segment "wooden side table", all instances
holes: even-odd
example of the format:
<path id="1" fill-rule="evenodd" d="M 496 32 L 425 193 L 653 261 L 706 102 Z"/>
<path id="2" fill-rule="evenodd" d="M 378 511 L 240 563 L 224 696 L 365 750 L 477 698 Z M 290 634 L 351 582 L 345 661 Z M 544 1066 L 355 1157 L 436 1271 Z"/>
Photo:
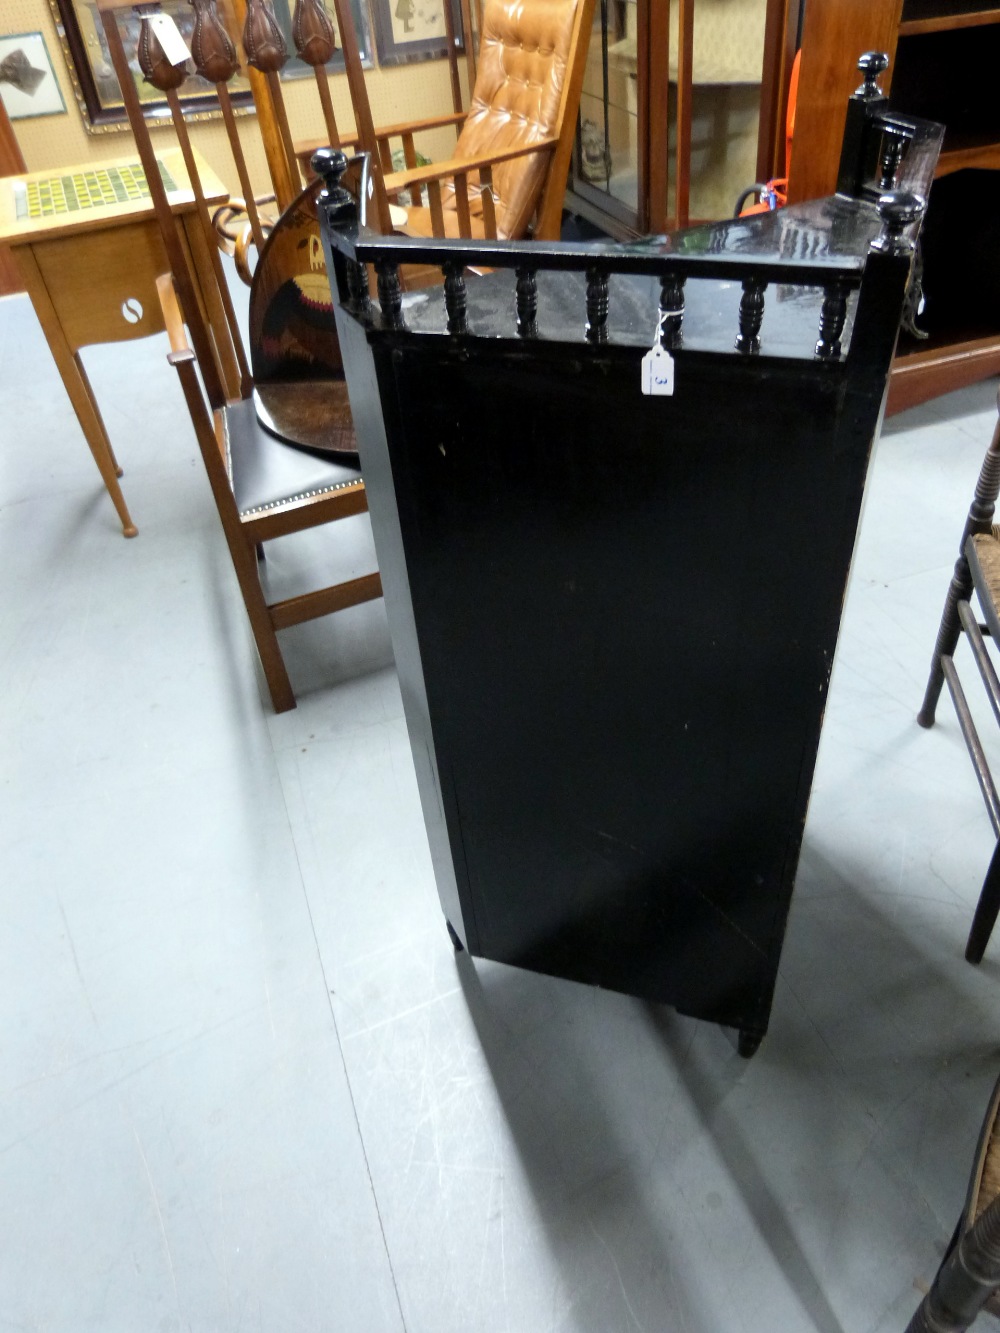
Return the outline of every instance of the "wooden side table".
<path id="1" fill-rule="evenodd" d="M 83 346 L 145 337 L 164 329 L 154 282 L 170 268 L 137 152 L 128 156 L 82 167 L 36 172 L 0 180 L 0 242 L 9 245 L 84 434 L 127 537 L 137 534 L 117 478 L 122 475 L 79 353 Z M 157 154 L 195 284 L 199 304 L 212 331 L 220 373 L 228 394 L 239 395 L 239 374 L 212 265 L 209 243 L 200 221 L 180 150 L 173 146 Z M 196 160 L 207 202 L 212 205 L 226 201 L 229 192 L 200 158 Z"/>

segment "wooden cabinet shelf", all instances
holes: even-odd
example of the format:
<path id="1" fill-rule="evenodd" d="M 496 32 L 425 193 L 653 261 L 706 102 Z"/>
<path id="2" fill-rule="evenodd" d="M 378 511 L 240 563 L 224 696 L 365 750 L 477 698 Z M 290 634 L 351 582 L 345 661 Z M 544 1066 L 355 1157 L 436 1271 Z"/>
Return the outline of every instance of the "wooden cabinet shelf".
<path id="1" fill-rule="evenodd" d="M 927 342 L 902 346 L 893 363 L 887 406 L 890 415 L 965 385 L 1000 374 L 1000 340 L 995 335 L 979 338 L 932 339 Z"/>
<path id="2" fill-rule="evenodd" d="M 958 12 L 942 12 L 918 18 L 903 19 L 898 28 L 898 35 L 902 37 L 941 32 L 1000 23 L 1000 8 L 992 7 Z"/>
<path id="3" fill-rule="evenodd" d="M 1000 169 L 1000 137 L 996 137 L 992 134 L 979 136 L 967 134 L 950 135 L 946 133 L 944 147 L 939 159 L 936 175 L 942 177 L 964 169 Z"/>

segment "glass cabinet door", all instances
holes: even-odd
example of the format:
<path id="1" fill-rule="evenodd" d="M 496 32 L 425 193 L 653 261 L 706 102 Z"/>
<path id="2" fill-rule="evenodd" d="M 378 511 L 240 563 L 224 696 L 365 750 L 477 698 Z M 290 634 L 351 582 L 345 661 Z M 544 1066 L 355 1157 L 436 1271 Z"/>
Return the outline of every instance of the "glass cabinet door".
<path id="1" fill-rule="evenodd" d="M 569 181 L 566 205 L 613 235 L 641 234 L 692 221 L 730 217 L 739 194 L 759 177 L 758 131 L 762 116 L 762 80 L 766 67 L 771 81 L 784 66 L 782 60 L 765 60 L 765 45 L 784 46 L 794 0 L 598 0 L 582 92 L 576 151 Z"/>
<path id="2" fill-rule="evenodd" d="M 576 160 L 571 189 L 578 190 L 601 213 L 605 213 L 630 229 L 639 231 L 640 205 L 639 185 L 640 165 L 637 55 L 638 29 L 638 0 L 602 0 L 595 11 L 596 19 L 591 38 L 581 98 Z"/>

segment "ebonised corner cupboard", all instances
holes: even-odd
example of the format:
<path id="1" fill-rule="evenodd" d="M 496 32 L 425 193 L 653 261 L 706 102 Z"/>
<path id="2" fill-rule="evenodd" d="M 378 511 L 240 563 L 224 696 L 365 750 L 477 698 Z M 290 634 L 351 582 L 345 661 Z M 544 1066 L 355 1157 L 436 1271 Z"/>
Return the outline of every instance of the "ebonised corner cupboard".
<path id="1" fill-rule="evenodd" d="M 739 1030 L 741 1053 L 752 1054 L 767 1027 L 869 457 L 878 427 L 921 207 L 904 188 L 872 199 L 835 197 L 772 214 L 621 246 L 412 240 L 369 233 L 341 182 L 344 155 L 324 153 L 315 164 L 328 178 L 322 217 L 338 327 L 412 749 L 442 906 L 455 942 L 471 954 L 633 994 Z M 940 127 L 913 125 L 895 185 L 920 192 L 934 167 Z M 444 287 L 402 297 L 399 265 L 438 264 Z M 643 393 L 643 360 L 656 344 L 659 379 L 672 361 L 673 393 Z M 369 265 L 377 272 L 378 304 L 369 299 Z"/>

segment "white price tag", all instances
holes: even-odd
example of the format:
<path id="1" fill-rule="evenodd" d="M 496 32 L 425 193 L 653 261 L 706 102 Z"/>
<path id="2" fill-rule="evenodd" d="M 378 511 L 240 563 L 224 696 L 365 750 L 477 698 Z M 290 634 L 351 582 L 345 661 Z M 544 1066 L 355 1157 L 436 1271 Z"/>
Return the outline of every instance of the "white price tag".
<path id="1" fill-rule="evenodd" d="M 191 58 L 191 54 L 172 17 L 164 12 L 145 16 L 145 20 L 149 23 L 161 46 L 169 63 L 175 66 L 184 64 Z"/>
<path id="2" fill-rule="evenodd" d="M 641 365 L 641 387 L 643 395 L 660 395 L 669 396 L 674 394 L 674 360 L 669 351 L 657 344 L 643 357 Z"/>

